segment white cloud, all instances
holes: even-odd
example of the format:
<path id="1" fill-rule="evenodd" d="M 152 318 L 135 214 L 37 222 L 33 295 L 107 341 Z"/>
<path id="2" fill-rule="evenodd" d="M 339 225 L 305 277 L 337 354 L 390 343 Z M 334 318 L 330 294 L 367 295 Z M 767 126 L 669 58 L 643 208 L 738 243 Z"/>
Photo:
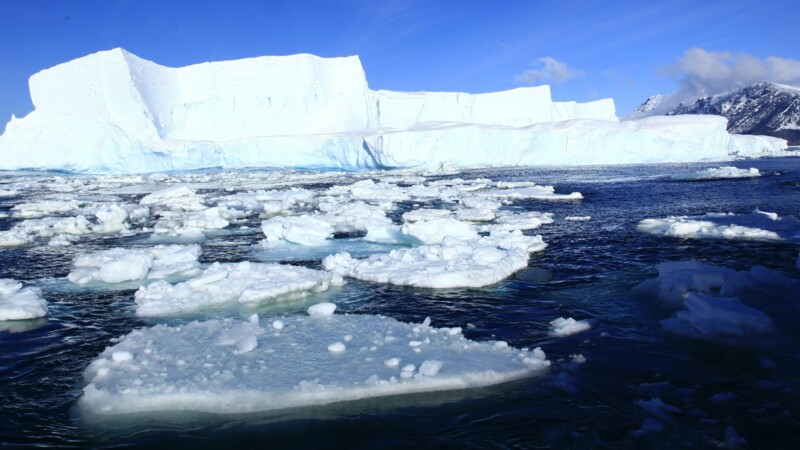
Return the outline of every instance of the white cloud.
<path id="1" fill-rule="evenodd" d="M 702 97 L 725 93 L 737 89 L 753 84 L 765 81 L 800 86 L 800 61 L 771 56 L 764 59 L 745 53 L 735 53 L 727 51 L 710 51 L 700 48 L 690 48 L 674 64 L 662 68 L 662 74 L 673 77 L 679 83 L 679 88 L 672 96 L 672 103 L 678 103 Z"/>
<path id="2" fill-rule="evenodd" d="M 569 68 L 566 63 L 561 62 L 552 57 L 547 56 L 540 58 L 533 64 L 534 68 L 528 70 L 516 77 L 517 81 L 533 83 L 552 80 L 559 84 L 584 74 L 582 70 Z"/>
<path id="3" fill-rule="evenodd" d="M 688 103 L 699 98 L 726 93 L 750 85 L 761 82 L 771 82 L 796 86 L 800 86 L 800 61 L 774 56 L 770 56 L 763 59 L 743 52 L 717 51 L 709 51 L 702 48 L 690 48 L 673 64 L 660 68 L 661 75 L 673 78 L 678 83 L 678 90 L 665 96 L 655 109 L 643 115 L 663 114 L 683 103 Z M 644 114 L 633 113 L 628 118 L 637 118 Z"/>

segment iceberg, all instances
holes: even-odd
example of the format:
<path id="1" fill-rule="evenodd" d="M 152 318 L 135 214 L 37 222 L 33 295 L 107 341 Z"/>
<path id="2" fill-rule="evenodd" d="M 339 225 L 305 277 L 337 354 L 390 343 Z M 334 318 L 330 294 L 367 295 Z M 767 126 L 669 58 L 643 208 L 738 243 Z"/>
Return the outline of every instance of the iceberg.
<path id="1" fill-rule="evenodd" d="M 94 173 L 142 173 L 220 167 L 259 166 L 358 170 L 404 168 L 435 168 L 483 165 L 572 165 L 723 160 L 784 150 L 786 140 L 761 136 L 738 136 L 727 133 L 725 118 L 710 116 L 655 117 L 619 122 L 611 98 L 587 103 L 552 102 L 549 86 L 526 87 L 500 92 L 477 94 L 450 92 L 400 92 L 370 89 L 359 57 L 322 58 L 312 55 L 270 56 L 198 64 L 176 68 L 164 67 L 118 48 L 85 56 L 33 74 L 28 82 L 35 111 L 20 119 L 12 117 L 0 139 L 0 170 L 36 169 Z"/>
<path id="2" fill-rule="evenodd" d="M 423 324 L 402 323 L 385 316 L 332 314 L 336 305 L 323 304 L 309 309 L 309 316 L 262 320 L 254 314 L 247 320 L 212 320 L 175 326 L 160 325 L 133 331 L 105 350 L 85 371 L 86 386 L 79 403 L 87 412 L 103 415 L 165 411 L 195 411 L 222 414 L 259 412 L 395 395 L 483 387 L 537 375 L 547 370 L 550 363 L 541 349 L 517 349 L 502 341 L 478 342 L 464 338 L 460 328 L 433 328 L 427 319 Z"/>

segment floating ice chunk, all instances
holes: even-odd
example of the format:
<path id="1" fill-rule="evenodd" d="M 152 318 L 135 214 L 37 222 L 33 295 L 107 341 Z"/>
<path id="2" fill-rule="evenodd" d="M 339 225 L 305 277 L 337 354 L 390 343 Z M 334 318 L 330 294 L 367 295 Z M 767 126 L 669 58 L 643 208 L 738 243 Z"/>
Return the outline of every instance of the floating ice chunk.
<path id="1" fill-rule="evenodd" d="M 358 315 L 335 315 L 325 320 L 316 320 L 312 317 L 289 317 L 284 319 L 287 325 L 281 332 L 247 321 L 213 320 L 174 326 L 159 325 L 133 331 L 106 350 L 88 366 L 84 374 L 87 384 L 79 403 L 84 410 L 96 414 L 118 414 L 154 411 L 197 411 L 222 414 L 254 412 L 324 404 L 393 395 L 482 387 L 540 374 L 550 365 L 541 349 L 524 350 L 471 341 L 460 334 L 450 334 L 435 328 L 403 323 L 384 316 Z M 352 335 L 352 348 L 369 347 L 369 359 L 360 351 L 331 352 L 327 346 L 340 340 L 342 335 Z M 402 340 L 386 340 L 384 336 L 405 336 L 413 333 L 428 343 L 416 352 Z M 238 349 L 249 336 L 257 339 L 257 345 L 242 355 Z M 124 351 L 132 356 L 129 360 L 115 361 L 114 355 Z M 399 367 L 401 359 L 410 369 Z"/>
<path id="2" fill-rule="evenodd" d="M 371 228 L 391 226 L 392 222 L 386 215 L 386 212 L 380 207 L 369 205 L 362 201 L 357 201 L 348 203 L 330 202 L 320 202 L 319 208 L 324 214 L 311 216 L 328 223 L 336 232 L 356 232 L 360 231 L 365 232 Z"/>
<path id="3" fill-rule="evenodd" d="M 514 249 L 521 250 L 527 253 L 531 253 L 543 251 L 547 246 L 540 235 L 529 236 L 523 235 L 521 231 L 517 230 L 512 231 L 492 230 L 491 235 L 481 238 L 481 242 L 487 245 L 493 245 L 505 250 L 512 250 Z"/>
<path id="4" fill-rule="evenodd" d="M 684 412 L 676 407 L 664 402 L 661 398 L 655 397 L 648 400 L 636 400 L 634 403 L 642 409 L 642 410 L 663 422 L 671 422 L 672 420 L 671 414 L 681 414 Z"/>
<path id="5" fill-rule="evenodd" d="M 417 209 L 405 213 L 401 216 L 405 222 L 410 222 L 429 221 L 437 219 L 449 218 L 453 215 L 452 211 L 440 209 Z"/>
<path id="6" fill-rule="evenodd" d="M 370 179 L 355 182 L 351 185 L 344 186 L 336 185 L 327 190 L 327 195 L 349 195 L 351 199 L 383 202 L 394 202 L 410 200 L 411 198 L 405 189 L 391 183 L 380 182 L 376 183 Z"/>
<path id="7" fill-rule="evenodd" d="M 42 298 L 40 289 L 31 287 L 23 288 L 21 283 L 12 279 L 0 279 L 0 321 L 34 319 L 46 316 L 48 312 L 48 308 L 46 300 Z"/>
<path id="8" fill-rule="evenodd" d="M 771 241 L 800 241 L 800 221 L 792 217 L 779 217 L 776 213 L 764 212 L 756 210 L 750 214 L 737 214 L 729 213 L 725 214 L 709 213 L 699 216 L 672 216 L 661 219 L 643 219 L 636 227 L 637 231 L 662 236 L 702 239 L 711 238 Z"/>
<path id="9" fill-rule="evenodd" d="M 336 342 L 327 346 L 328 351 L 332 353 L 339 353 L 344 352 L 346 349 L 346 345 L 340 342 Z"/>
<path id="10" fill-rule="evenodd" d="M 543 186 L 525 183 L 524 187 L 518 187 L 502 188 L 503 183 L 497 183 L 501 188 L 491 189 L 476 192 L 476 195 L 498 198 L 521 199 L 552 200 L 572 200 L 583 199 L 582 193 L 577 192 L 573 192 L 569 194 L 556 194 L 554 186 Z"/>
<path id="11" fill-rule="evenodd" d="M 528 265 L 529 252 L 520 248 L 522 246 L 533 251 L 543 250 L 545 245 L 539 236 L 530 237 L 519 234 L 511 238 L 485 237 L 471 241 L 463 241 L 446 237 L 441 245 L 426 245 L 409 249 L 398 249 L 386 254 L 373 255 L 361 260 L 354 259 L 347 253 L 340 253 L 326 257 L 323 261 L 324 268 L 337 274 L 364 280 L 391 284 L 433 288 L 480 287 L 495 283 Z M 541 245 L 533 246 L 523 238 L 538 240 Z"/>
<path id="12" fill-rule="evenodd" d="M 254 192 L 242 192 L 223 197 L 217 199 L 217 205 L 240 210 L 244 210 L 255 211 L 262 210 L 267 213 L 274 214 L 290 210 L 297 205 L 311 202 L 314 198 L 314 194 L 311 190 L 296 188 L 292 188 L 287 190 L 273 190 L 267 191 L 261 190 Z"/>
<path id="13" fill-rule="evenodd" d="M 34 237 L 25 230 L 19 228 L 15 228 L 10 230 L 0 231 L 0 248 L 17 247 L 28 245 L 34 242 Z"/>
<path id="14" fill-rule="evenodd" d="M 744 305 L 736 298 L 718 297 L 691 292 L 687 294 L 684 303 L 687 309 L 682 311 L 678 311 L 674 316 L 661 322 L 664 329 L 671 333 L 699 339 L 713 339 L 718 337 L 739 336 L 770 333 L 774 331 L 774 326 L 770 317 L 758 310 Z"/>
<path id="15" fill-rule="evenodd" d="M 731 166 L 722 166 L 717 168 L 711 168 L 696 172 L 675 174 L 670 177 L 673 180 L 687 181 L 698 180 L 735 179 L 751 178 L 760 177 L 761 173 L 757 168 L 741 169 Z"/>
<path id="16" fill-rule="evenodd" d="M 455 213 L 457 219 L 462 220 L 480 222 L 493 220 L 496 216 L 496 212 L 501 206 L 501 202 L 486 197 L 470 195 L 460 198 L 459 203 L 463 208 L 458 209 Z"/>
<path id="17" fill-rule="evenodd" d="M 197 245 L 182 246 L 178 245 L 160 245 L 155 247 L 126 249 L 118 248 L 77 256 L 73 262 L 74 269 L 67 277 L 72 283 L 83 285 L 95 282 L 110 283 L 118 283 L 145 279 L 156 280 L 174 277 L 186 277 L 200 274 L 200 265 L 198 259 L 201 254 L 201 248 Z"/>
<path id="18" fill-rule="evenodd" d="M 761 275 L 766 269 L 756 267 L 749 272 L 738 272 L 732 269 L 695 261 L 682 261 L 680 262 L 664 262 L 659 265 L 659 275 L 656 279 L 647 280 L 639 284 L 635 289 L 639 294 L 656 298 L 662 305 L 672 308 L 680 308 L 688 292 L 697 292 L 705 294 L 713 294 L 725 297 L 732 297 L 739 296 L 753 288 L 756 280 L 760 279 L 772 284 L 789 284 L 789 280 L 777 274 L 772 277 Z"/>
<path id="19" fill-rule="evenodd" d="M 19 204 L 14 206 L 11 210 L 12 216 L 18 218 L 38 218 L 55 215 L 62 214 L 80 209 L 85 204 L 76 200 L 44 200 L 40 201 Z"/>
<path id="20" fill-rule="evenodd" d="M 318 318 L 329 317 L 333 315 L 337 307 L 334 303 L 325 302 L 324 303 L 320 303 L 310 306 L 307 310 L 308 315 L 312 317 Z"/>
<path id="21" fill-rule="evenodd" d="M 144 197 L 140 200 L 140 205 L 155 206 L 160 206 L 172 210 L 195 211 L 200 211 L 206 209 L 203 197 L 198 195 L 194 190 L 184 186 L 178 186 L 154 192 Z"/>
<path id="22" fill-rule="evenodd" d="M 667 332 L 691 338 L 731 344 L 749 344 L 740 337 L 775 334 L 776 330 L 773 319 L 759 308 L 766 307 L 774 317 L 793 325 L 793 307 L 785 300 L 796 297 L 800 284 L 795 280 L 789 279 L 776 272 L 757 266 L 749 271 L 738 272 L 728 268 L 690 261 L 682 262 L 662 263 L 659 267 L 659 278 L 642 282 L 635 290 L 640 294 L 656 298 L 662 305 L 679 310 L 671 317 L 661 322 L 662 326 Z M 776 302 L 771 299 L 782 299 Z"/>
<path id="23" fill-rule="evenodd" d="M 342 285 L 341 277 L 326 272 L 295 266 L 242 262 L 225 264 L 215 263 L 198 276 L 185 282 L 172 285 L 164 281 L 159 281 L 140 288 L 135 294 L 136 314 L 140 316 L 158 316 L 179 314 L 196 310 L 212 305 L 236 301 L 243 303 L 252 303 L 272 300 L 288 294 L 303 295 L 307 293 L 325 291 L 332 285 Z"/>
<path id="24" fill-rule="evenodd" d="M 289 217 L 279 216 L 271 218 L 263 222 L 261 228 L 267 239 L 261 242 L 266 246 L 281 242 L 286 242 L 308 246 L 319 246 L 327 244 L 327 239 L 331 238 L 333 233 L 333 228 L 326 222 L 310 216 L 306 215 L 304 216 L 291 216 Z"/>
<path id="25" fill-rule="evenodd" d="M 9 197 L 11 197 L 19 195 L 19 191 L 15 189 L 0 189 L 0 198 Z"/>
<path id="26" fill-rule="evenodd" d="M 564 218 L 564 220 L 569 221 L 577 221 L 575 222 L 589 221 L 592 219 L 591 216 L 568 216 Z"/>
<path id="27" fill-rule="evenodd" d="M 98 222 L 98 224 L 92 227 L 93 231 L 99 233 L 111 233 L 123 231 L 127 231 L 130 227 L 127 222 L 128 216 L 128 212 L 120 206 L 112 204 L 113 205 L 104 205 L 99 207 L 95 214 Z"/>
<path id="28" fill-rule="evenodd" d="M 582 332 L 591 328 L 590 322 L 583 320 L 576 320 L 572 318 L 566 318 L 560 317 L 550 322 L 550 328 L 549 335 L 557 337 L 564 337 Z"/>
<path id="29" fill-rule="evenodd" d="M 542 224 L 549 224 L 554 222 L 553 213 L 544 213 L 536 211 L 520 212 L 511 212 L 503 211 L 498 213 L 494 224 L 485 225 L 481 227 L 481 231 L 500 230 L 504 231 L 521 230 L 526 230 L 539 228 Z"/>
<path id="30" fill-rule="evenodd" d="M 418 222 L 407 223 L 401 226 L 400 230 L 401 234 L 407 237 L 406 242 L 413 242 L 425 244 L 441 244 L 445 238 L 454 238 L 460 240 L 474 240 L 479 236 L 472 225 L 450 218 L 437 218 Z"/>

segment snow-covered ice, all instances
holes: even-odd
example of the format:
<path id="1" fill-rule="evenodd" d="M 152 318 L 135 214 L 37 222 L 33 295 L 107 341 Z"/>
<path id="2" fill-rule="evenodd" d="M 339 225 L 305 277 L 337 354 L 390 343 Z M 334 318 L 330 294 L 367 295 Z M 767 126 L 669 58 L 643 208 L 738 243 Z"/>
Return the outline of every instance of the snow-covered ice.
<path id="1" fill-rule="evenodd" d="M 40 289 L 32 287 L 23 288 L 22 283 L 12 279 L 0 279 L 0 321 L 34 319 L 46 316 L 48 313 L 48 307 L 47 302 L 42 296 Z"/>
<path id="2" fill-rule="evenodd" d="M 658 219 L 650 218 L 640 221 L 636 227 L 637 231 L 663 236 L 701 239 L 714 238 L 738 240 L 789 241 L 795 242 L 800 241 L 800 221 L 792 217 L 781 217 L 776 213 L 756 210 L 749 214 L 719 213 L 711 213 L 695 216 L 673 216 Z"/>
<path id="3" fill-rule="evenodd" d="M 136 314 L 140 316 L 162 316 L 182 314 L 213 306 L 231 302 L 248 303 L 259 303 L 276 300 L 289 294 L 302 295 L 309 293 L 325 291 L 332 285 L 336 286 L 344 284 L 342 278 L 332 273 L 295 266 L 273 264 L 253 263 L 245 261 L 238 263 L 214 263 L 199 275 L 186 281 L 174 285 L 164 281 L 158 281 L 142 287 L 135 293 Z"/>
<path id="4" fill-rule="evenodd" d="M 711 168 L 696 172 L 675 174 L 670 177 L 672 180 L 687 181 L 715 180 L 718 179 L 742 179 L 759 177 L 762 175 L 757 168 L 742 169 L 732 166 L 722 166 L 717 168 Z"/>
<path id="5" fill-rule="evenodd" d="M 281 327 L 269 320 L 262 321 L 255 315 L 247 320 L 212 320 L 176 326 L 159 325 L 133 331 L 108 348 L 89 365 L 84 374 L 87 384 L 79 403 L 84 410 L 102 415 L 161 411 L 198 411 L 222 414 L 255 412 L 325 404 L 392 395 L 482 387 L 536 375 L 546 370 L 550 363 L 540 349 L 518 349 L 493 342 L 477 342 L 466 339 L 459 328 L 435 328 L 425 324 L 407 324 L 384 316 L 335 314 L 322 317 L 286 317 L 280 319 Z"/>
<path id="6" fill-rule="evenodd" d="M 264 221 L 261 226 L 262 231 L 266 237 L 262 244 L 266 246 L 273 245 L 280 242 L 285 242 L 308 246 L 317 246 L 326 245 L 328 239 L 332 237 L 334 229 L 328 223 L 312 216 L 304 215 L 306 216 L 277 216 Z"/>
<path id="7" fill-rule="evenodd" d="M 178 245 L 159 245 L 154 247 L 142 248 L 115 248 L 78 256 L 73 260 L 73 269 L 67 277 L 69 281 L 75 284 L 82 285 L 93 283 L 104 283 L 111 284 L 129 281 L 145 280 L 159 280 L 177 277 L 189 277 L 197 275 L 201 272 L 198 259 L 201 254 L 201 248 L 197 245 L 182 246 Z"/>
<path id="8" fill-rule="evenodd" d="M 543 251 L 546 245 L 539 236 L 525 236 L 517 231 L 496 234 L 471 240 L 461 240 L 451 237 L 445 237 L 440 244 L 419 246 L 414 248 L 393 250 L 389 253 L 373 255 L 363 259 L 354 259 L 347 253 L 340 253 L 326 257 L 323 261 L 324 268 L 337 274 L 368 281 L 431 288 L 477 287 L 489 285 L 500 281 L 515 272 L 527 266 L 530 252 Z"/>
<path id="9" fill-rule="evenodd" d="M 552 102 L 549 86 L 525 87 L 502 92 L 475 94 L 448 92 L 402 92 L 370 90 L 359 57 L 325 58 L 304 54 L 206 63 L 177 68 L 162 67 L 119 48 L 91 54 L 36 73 L 28 80 L 34 111 L 23 118 L 12 117 L 0 139 L 0 170 L 36 169 L 99 173 L 138 173 L 218 167 L 258 166 L 349 169 L 353 170 L 413 168 L 436 169 L 458 166 L 495 165 L 579 165 L 720 160 L 784 151 L 787 141 L 771 137 L 730 135 L 724 118 L 715 116 L 657 116 L 619 122 L 611 98 L 586 103 Z"/>

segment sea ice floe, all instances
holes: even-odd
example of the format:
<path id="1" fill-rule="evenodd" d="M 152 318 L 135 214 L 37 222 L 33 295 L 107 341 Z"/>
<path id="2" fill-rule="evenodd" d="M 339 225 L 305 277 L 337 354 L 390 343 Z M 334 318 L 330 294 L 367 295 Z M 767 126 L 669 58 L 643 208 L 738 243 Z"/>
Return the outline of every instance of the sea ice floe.
<path id="1" fill-rule="evenodd" d="M 550 322 L 550 328 L 549 335 L 557 337 L 563 337 L 579 333 L 587 330 L 591 328 L 590 322 L 583 320 L 576 320 L 572 318 L 566 318 L 560 317 Z"/>
<path id="2" fill-rule="evenodd" d="M 761 175 L 760 171 L 756 168 L 742 169 L 731 166 L 723 166 L 716 168 L 711 168 L 696 172 L 675 174 L 670 177 L 672 180 L 687 181 L 711 180 L 720 179 L 735 179 L 760 177 Z"/>
<path id="3" fill-rule="evenodd" d="M 775 333 L 774 317 L 785 322 L 796 316 L 794 302 L 788 300 L 796 298 L 796 294 L 789 294 L 800 289 L 800 283 L 763 267 L 757 266 L 749 271 L 740 271 L 693 261 L 671 262 L 659 264 L 659 277 L 642 282 L 634 291 L 645 297 L 654 298 L 662 305 L 677 311 L 673 316 L 660 322 L 667 332 L 691 338 L 732 343 L 740 343 L 729 338 Z M 772 312 L 772 317 L 765 312 Z"/>
<path id="4" fill-rule="evenodd" d="M 327 222 L 308 215 L 302 216 L 276 216 L 262 222 L 261 228 L 266 238 L 262 241 L 262 245 L 268 246 L 283 242 L 309 246 L 317 246 L 326 245 L 328 239 L 332 237 L 334 231 L 330 224 Z"/>
<path id="5" fill-rule="evenodd" d="M 60 199 L 58 200 L 43 200 L 18 204 L 11 208 L 12 216 L 16 218 L 32 219 L 63 214 L 79 210 L 88 203 L 70 199 Z"/>
<path id="6" fill-rule="evenodd" d="M 326 404 L 392 395 L 482 387 L 540 374 L 550 365 L 542 349 L 519 349 L 490 342 L 477 342 L 466 339 L 457 328 L 435 328 L 425 324 L 407 324 L 384 316 L 364 315 L 333 315 L 325 317 L 288 317 L 280 319 L 282 326 L 277 328 L 272 320 L 259 321 L 257 315 L 247 320 L 212 320 L 175 326 L 161 325 L 135 330 L 104 351 L 89 365 L 84 374 L 87 384 L 79 403 L 85 411 L 104 415 L 158 411 L 197 411 L 222 414 L 255 412 Z M 421 343 L 417 347 L 408 346 L 411 340 Z"/>
<path id="7" fill-rule="evenodd" d="M 321 213 L 313 216 L 316 219 L 326 222 L 332 227 L 335 232 L 366 232 L 371 228 L 391 226 L 392 222 L 386 215 L 384 209 L 378 206 L 370 205 L 362 201 L 345 202 L 333 201 L 326 199 L 318 202 L 318 207 Z"/>
<path id="8" fill-rule="evenodd" d="M 364 259 L 354 259 L 347 253 L 340 253 L 326 257 L 323 261 L 324 268 L 337 274 L 367 281 L 432 288 L 479 287 L 492 284 L 527 266 L 530 252 L 543 250 L 546 246 L 540 236 L 525 236 L 517 232 L 499 233 L 473 240 L 461 240 L 450 237 L 444 238 L 441 244 L 420 246 L 414 248 L 393 250 L 387 254 L 372 255 Z"/>
<path id="9" fill-rule="evenodd" d="M 750 214 L 716 213 L 709 213 L 697 216 L 674 216 L 658 219 L 650 218 L 640 221 L 636 229 L 641 232 L 662 236 L 702 239 L 709 238 L 773 241 L 800 241 L 800 221 L 792 217 L 781 217 L 775 213 L 756 210 Z"/>
<path id="10" fill-rule="evenodd" d="M 591 216 L 568 216 L 564 218 L 564 220 L 569 221 L 581 222 L 584 221 L 589 221 L 591 220 Z"/>
<path id="11" fill-rule="evenodd" d="M 503 231 L 524 230 L 535 229 L 544 224 L 549 224 L 554 222 L 553 213 L 544 213 L 536 211 L 517 212 L 505 211 L 499 211 L 493 224 L 487 224 L 480 227 L 481 231 L 501 230 Z"/>
<path id="12" fill-rule="evenodd" d="M 445 209 L 432 209 L 427 208 L 423 209 L 419 209 L 410 211 L 403 214 L 402 217 L 405 222 L 414 222 L 436 220 L 434 219 L 450 218 L 453 216 L 453 212 Z"/>
<path id="13" fill-rule="evenodd" d="M 191 189 L 185 186 L 176 186 L 151 193 L 147 195 L 140 200 L 140 205 L 155 206 L 173 210 L 194 211 L 200 211 L 207 208 L 204 203 L 204 198 Z"/>
<path id="14" fill-rule="evenodd" d="M 188 277 L 196 275 L 201 272 L 198 259 L 201 254 L 201 248 L 197 245 L 182 246 L 178 245 L 159 245 L 154 247 L 142 248 L 115 248 L 94 253 L 77 256 L 73 262 L 73 269 L 67 277 L 70 282 L 81 285 L 93 283 L 119 283 L 127 281 L 148 280 L 159 280 L 176 277 Z"/>
<path id="15" fill-rule="evenodd" d="M 12 279 L 0 279 L 0 321 L 34 319 L 46 316 L 48 312 L 48 306 L 46 301 L 42 296 L 40 289 L 32 287 L 23 288 L 22 283 Z"/>
<path id="16" fill-rule="evenodd" d="M 554 186 L 544 186 L 526 182 L 521 184 L 498 183 L 498 188 L 484 190 L 476 192 L 476 195 L 497 198 L 520 199 L 553 200 L 578 200 L 584 198 L 580 192 L 573 192 L 569 194 L 556 194 Z"/>
<path id="17" fill-rule="evenodd" d="M 277 299 L 288 294 L 303 295 L 327 290 L 331 285 L 336 286 L 344 284 L 342 278 L 335 274 L 303 267 L 285 265 L 243 262 L 239 263 L 214 263 L 200 275 L 187 281 L 173 285 L 165 281 L 158 281 L 142 287 L 135 293 L 136 314 L 140 316 L 164 316 L 191 312 L 206 307 L 230 302 L 249 303 L 260 303 Z"/>
<path id="18" fill-rule="evenodd" d="M 292 210 L 296 206 L 310 203 L 314 197 L 314 192 L 306 189 L 296 188 L 292 188 L 287 190 L 260 190 L 253 192 L 241 192 L 218 198 L 217 205 L 244 211 L 262 211 L 269 214 L 275 214 Z"/>

